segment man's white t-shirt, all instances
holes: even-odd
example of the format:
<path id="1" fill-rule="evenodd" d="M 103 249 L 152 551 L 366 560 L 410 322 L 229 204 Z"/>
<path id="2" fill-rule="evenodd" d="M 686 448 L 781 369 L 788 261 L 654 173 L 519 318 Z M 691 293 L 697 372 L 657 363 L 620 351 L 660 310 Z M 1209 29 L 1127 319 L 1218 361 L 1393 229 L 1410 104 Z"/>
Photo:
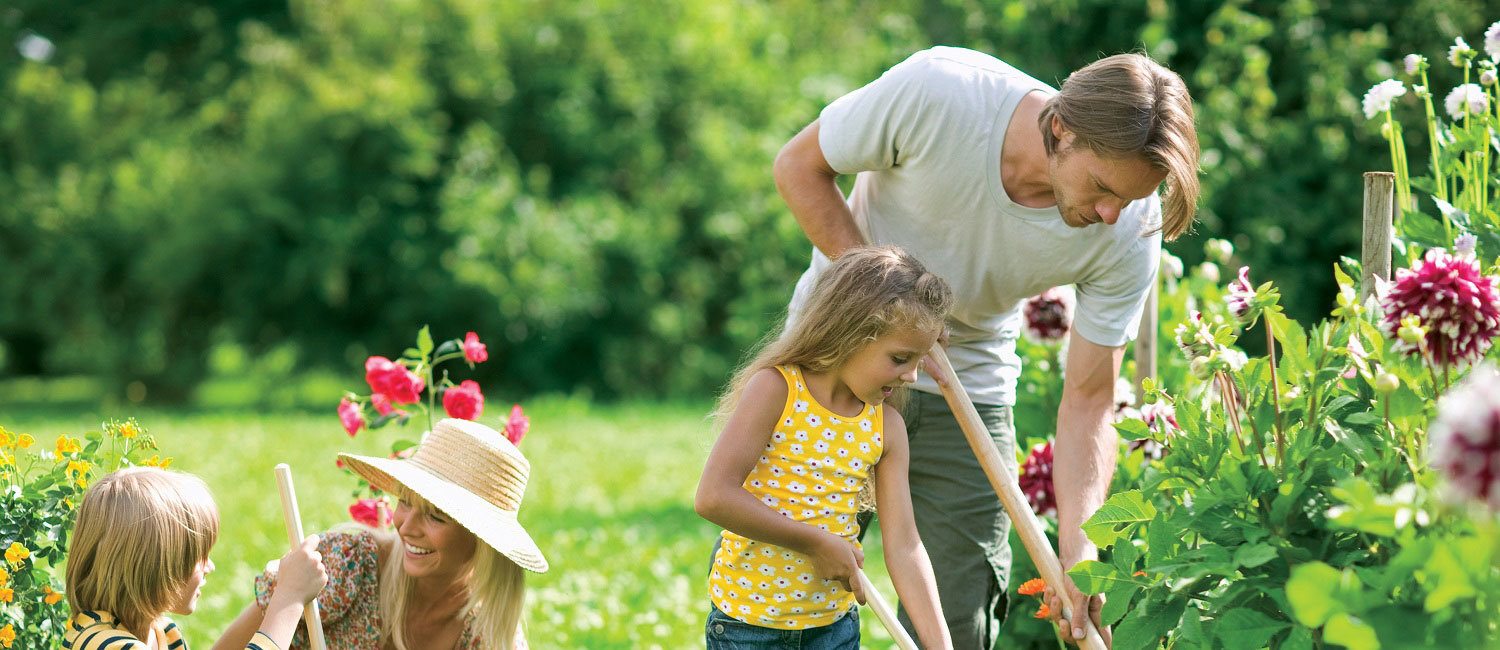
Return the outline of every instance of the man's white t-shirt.
<path id="1" fill-rule="evenodd" d="M 859 173 L 849 200 L 857 225 L 871 243 L 901 245 L 950 284 L 956 296 L 948 354 L 971 399 L 978 404 L 1013 405 L 1021 363 L 1014 349 L 1020 325 L 1020 301 L 1055 286 L 1074 284 L 1078 298 L 1073 326 L 1084 339 L 1105 346 L 1120 346 L 1134 338 L 1145 299 L 1155 278 L 1161 242 L 1159 233 L 1160 203 L 1156 195 L 1129 203 L 1115 225 L 1067 226 L 1056 207 L 1030 208 L 1012 202 L 1001 183 L 1000 162 L 1006 128 L 1019 101 L 1031 91 L 1053 94 L 1057 91 L 993 57 L 963 48 L 937 47 L 914 54 L 871 83 L 836 100 L 821 112 L 819 143 L 829 164 L 841 174 Z M 815 247 L 811 264 L 798 283 L 789 309 L 795 319 L 818 274 L 830 263 Z M 923 374 L 914 388 L 937 394 L 936 384 Z"/>

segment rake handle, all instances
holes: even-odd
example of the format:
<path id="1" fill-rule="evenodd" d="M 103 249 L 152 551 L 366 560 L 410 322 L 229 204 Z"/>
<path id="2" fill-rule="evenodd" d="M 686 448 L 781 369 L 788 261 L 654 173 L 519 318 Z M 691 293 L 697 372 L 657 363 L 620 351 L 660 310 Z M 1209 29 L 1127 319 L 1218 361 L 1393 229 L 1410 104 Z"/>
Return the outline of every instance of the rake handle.
<path id="1" fill-rule="evenodd" d="M 959 381 L 950 361 L 941 345 L 934 345 L 928 354 L 938 371 L 936 379 L 969 444 L 977 456 L 982 468 L 1014 525 L 1029 555 L 1048 585 L 1054 586 L 1063 603 L 1063 613 L 1070 621 L 1074 621 L 1071 605 L 1061 589 L 1065 576 L 1059 560 L 1044 532 L 1043 528 L 1020 489 L 1016 478 L 1005 464 L 984 423 Z M 1106 646 L 1090 618 L 1085 615 L 1082 620 L 1086 635 L 1078 644 L 1086 650 L 1106 650 Z"/>
<path id="2" fill-rule="evenodd" d="M 274 468 L 278 485 L 289 543 L 293 549 L 300 546 L 304 538 L 304 533 L 289 464 L 281 463 Z M 316 598 L 305 607 L 303 616 L 308 632 L 310 650 L 327 650 L 321 619 L 320 611 Z"/>
<path id="3" fill-rule="evenodd" d="M 900 623 L 894 610 L 872 583 L 862 570 L 857 570 L 857 577 L 866 598 L 866 604 L 875 612 L 877 617 L 901 650 L 918 650 L 916 643 Z"/>

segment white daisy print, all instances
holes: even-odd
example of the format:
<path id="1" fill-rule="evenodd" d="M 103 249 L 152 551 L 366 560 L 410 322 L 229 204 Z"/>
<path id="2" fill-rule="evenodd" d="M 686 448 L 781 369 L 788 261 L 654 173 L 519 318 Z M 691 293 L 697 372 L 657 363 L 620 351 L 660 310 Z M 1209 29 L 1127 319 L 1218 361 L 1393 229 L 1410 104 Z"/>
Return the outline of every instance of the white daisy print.
<path id="1" fill-rule="evenodd" d="M 794 433 L 793 437 L 797 440 L 801 442 L 806 442 L 809 438 L 807 431 L 799 430 Z"/>
<path id="2" fill-rule="evenodd" d="M 816 414 L 808 414 L 805 418 L 805 420 L 809 426 L 818 427 L 822 425 L 822 419 Z"/>
<path id="3" fill-rule="evenodd" d="M 860 429 L 865 432 L 871 432 L 873 428 L 873 423 L 868 419 L 861 419 L 858 424 Z"/>
<path id="4" fill-rule="evenodd" d="M 796 400 L 793 404 L 794 411 L 799 413 L 803 413 L 807 412 L 809 405 L 807 401 L 801 400 Z"/>

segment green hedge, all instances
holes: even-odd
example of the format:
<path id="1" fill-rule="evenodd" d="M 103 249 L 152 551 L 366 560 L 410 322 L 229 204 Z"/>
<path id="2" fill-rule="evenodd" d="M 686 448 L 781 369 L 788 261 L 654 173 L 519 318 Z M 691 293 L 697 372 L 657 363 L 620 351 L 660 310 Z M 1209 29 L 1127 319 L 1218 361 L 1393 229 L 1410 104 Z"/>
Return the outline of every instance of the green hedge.
<path id="1" fill-rule="evenodd" d="M 204 376 L 208 348 L 229 341 L 258 353 L 294 342 L 300 365 L 354 371 L 366 353 L 393 353 L 424 322 L 444 337 L 475 328 L 492 343 L 486 379 L 516 391 L 584 390 L 601 396 L 711 393 L 782 309 L 810 248 L 775 192 L 768 168 L 779 146 L 829 102 L 918 49 L 940 42 L 994 52 L 1050 83 L 1103 54 L 1143 48 L 1184 74 L 1199 101 L 1206 187 L 1199 234 L 1172 249 L 1195 263 L 1201 237 L 1230 235 L 1260 278 L 1314 283 L 1289 308 L 1295 316 L 1317 313 L 1332 294 L 1326 265 L 1357 248 L 1361 171 L 1386 167 L 1384 143 L 1359 114 L 1359 96 L 1409 50 L 1441 57 L 1437 34 L 1479 33 L 1487 23 L 1476 1 L 1418 0 L 1400 3 L 1266 2 L 964 1 L 727 3 L 698 0 L 498 3 L 400 0 L 379 3 L 107 1 L 78 3 L 18 0 L 0 18 L 15 38 L 34 31 L 57 44 L 49 62 L 26 61 L 11 47 L 0 60 L 0 375 L 98 374 L 112 387 L 140 381 L 154 399 L 184 398 Z"/>

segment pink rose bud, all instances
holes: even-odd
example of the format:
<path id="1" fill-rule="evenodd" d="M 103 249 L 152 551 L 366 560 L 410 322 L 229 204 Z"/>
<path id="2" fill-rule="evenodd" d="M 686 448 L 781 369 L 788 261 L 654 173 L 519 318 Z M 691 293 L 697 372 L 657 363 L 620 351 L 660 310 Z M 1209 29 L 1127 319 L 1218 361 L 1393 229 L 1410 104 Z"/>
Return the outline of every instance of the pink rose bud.
<path id="1" fill-rule="evenodd" d="M 379 499 L 364 498 L 358 500 L 349 506 L 348 510 L 351 517 L 354 521 L 373 528 L 385 528 L 383 501 Z"/>
<path id="2" fill-rule="evenodd" d="M 461 384 L 448 388 L 443 395 L 443 405 L 446 413 L 451 417 L 468 420 L 478 420 L 483 410 L 484 399 L 478 383 L 472 380 L 465 380 Z"/>
<path id="3" fill-rule="evenodd" d="M 352 438 L 365 424 L 365 419 L 361 409 L 358 405 L 346 398 L 343 398 L 340 403 L 337 410 L 341 422 L 348 435 Z"/>
<path id="4" fill-rule="evenodd" d="M 509 441 L 513 444 L 518 445 L 529 429 L 529 418 L 525 416 L 519 404 L 513 406 L 506 424 L 504 433 Z"/>
<path id="5" fill-rule="evenodd" d="M 470 363 L 481 363 L 488 360 L 487 346 L 479 341 L 477 333 L 471 331 L 466 334 L 465 340 L 462 345 L 465 357 Z"/>

